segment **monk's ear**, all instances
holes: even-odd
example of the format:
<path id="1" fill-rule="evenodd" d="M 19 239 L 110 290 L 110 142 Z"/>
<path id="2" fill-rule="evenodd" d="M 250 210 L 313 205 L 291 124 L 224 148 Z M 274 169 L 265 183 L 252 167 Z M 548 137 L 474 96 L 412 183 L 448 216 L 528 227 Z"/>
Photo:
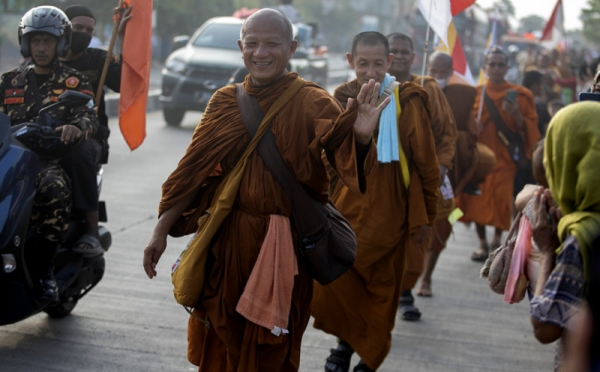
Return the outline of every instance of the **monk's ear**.
<path id="1" fill-rule="evenodd" d="M 243 52 L 243 47 L 242 40 L 238 39 L 238 46 L 241 52 Z"/>
<path id="2" fill-rule="evenodd" d="M 387 61 L 387 69 L 385 70 L 389 70 L 391 68 L 392 62 L 394 58 L 394 54 L 390 53 L 388 56 Z"/>
<path id="3" fill-rule="evenodd" d="M 346 53 L 346 58 L 351 69 L 353 69 L 355 68 L 353 56 L 350 52 Z"/>
<path id="4" fill-rule="evenodd" d="M 298 41 L 296 40 L 292 40 L 290 44 L 290 58 L 292 58 L 295 53 L 296 50 L 298 46 Z"/>

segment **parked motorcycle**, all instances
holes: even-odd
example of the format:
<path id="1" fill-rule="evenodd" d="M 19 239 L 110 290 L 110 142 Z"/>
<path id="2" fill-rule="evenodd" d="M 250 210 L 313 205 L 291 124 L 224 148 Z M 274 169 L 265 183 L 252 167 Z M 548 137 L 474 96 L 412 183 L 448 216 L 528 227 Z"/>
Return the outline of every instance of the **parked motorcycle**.
<path id="1" fill-rule="evenodd" d="M 60 134 L 53 130 L 64 123 L 53 122 L 48 112 L 60 104 L 67 109 L 84 106 L 90 102 L 90 96 L 78 92 L 70 91 L 59 96 L 59 101 L 42 109 L 34 123 L 24 123 L 11 128 L 9 116 L 0 113 L 0 252 L 2 268 L 0 270 L 0 325 L 15 323 L 42 311 L 46 312 L 50 317 L 60 318 L 70 314 L 79 300 L 89 292 L 102 278 L 105 267 L 104 255 L 86 257 L 71 250 L 85 231 L 84 217 L 73 214 L 70 219 L 68 230 L 56 257 L 54 274 L 59 290 L 59 300 L 55 302 L 40 299 L 36 282 L 37 274 L 30 271 L 33 262 L 28 245 L 33 235 L 28 229 L 35 193 L 36 180 L 39 169 L 39 153 L 67 151 L 68 147 L 60 142 Z M 101 245 L 105 252 L 109 249 L 112 240 L 110 232 L 102 226 L 99 227 Z M 104 202 L 100 202 L 100 222 L 106 222 L 106 211 Z M 100 192 L 102 184 L 102 168 L 98 167 L 98 187 Z"/>

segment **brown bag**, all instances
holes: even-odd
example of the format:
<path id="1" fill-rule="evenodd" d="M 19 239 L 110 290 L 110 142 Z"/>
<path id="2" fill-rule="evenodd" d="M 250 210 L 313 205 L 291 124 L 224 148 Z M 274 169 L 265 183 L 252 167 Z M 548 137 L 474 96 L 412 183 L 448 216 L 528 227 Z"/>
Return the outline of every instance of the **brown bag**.
<path id="1" fill-rule="evenodd" d="M 292 205 L 292 222 L 298 235 L 298 244 L 301 256 L 305 258 L 308 265 L 309 271 L 313 278 L 323 285 L 331 283 L 353 266 L 356 257 L 357 243 L 355 234 L 350 224 L 339 212 L 330 201 L 324 206 L 308 195 L 296 177 L 293 171 L 287 165 L 278 150 L 275 137 L 269 129 L 257 146 L 258 151 L 269 170 L 290 198 Z M 257 101 L 238 86 L 237 94 L 238 104 L 243 114 L 244 121 L 251 136 L 254 136 L 263 115 Z"/>
<path id="2" fill-rule="evenodd" d="M 276 115 L 304 84 L 304 80 L 298 78 L 292 83 L 273 105 L 262 122 L 255 137 L 250 142 L 236 166 L 223 180 L 219 185 L 212 200 L 210 207 L 198 221 L 197 234 L 182 253 L 172 271 L 172 282 L 174 286 L 174 295 L 177 302 L 184 306 L 194 308 L 203 290 L 206 268 L 206 262 L 211 241 L 232 209 L 246 165 L 248 158 L 262 137 L 269 128 L 270 124 Z"/>
<path id="3" fill-rule="evenodd" d="M 517 216 L 510 229 L 504 244 L 491 253 L 480 272 L 480 276 L 483 278 L 487 278 L 490 288 L 495 292 L 499 294 L 504 294 L 516 241 L 518 228 L 523 213 L 519 213 Z"/>

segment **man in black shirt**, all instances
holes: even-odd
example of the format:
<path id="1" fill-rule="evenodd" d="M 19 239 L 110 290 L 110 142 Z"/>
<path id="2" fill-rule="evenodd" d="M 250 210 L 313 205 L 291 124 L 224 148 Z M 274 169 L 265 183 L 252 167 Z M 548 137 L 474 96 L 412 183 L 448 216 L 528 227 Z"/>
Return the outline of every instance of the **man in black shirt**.
<path id="1" fill-rule="evenodd" d="M 76 148 L 62 163 L 73 180 L 72 187 L 74 209 L 83 212 L 86 220 L 86 232 L 74 247 L 75 252 L 92 255 L 101 253 L 102 249 L 99 241 L 98 224 L 99 217 L 98 210 L 98 191 L 96 181 L 96 173 L 98 164 L 108 162 L 108 138 L 110 134 L 105 107 L 104 91 L 102 89 L 98 112 L 100 126 L 95 136 L 89 141 Z M 73 5 L 65 9 L 65 13 L 71 22 L 73 29 L 71 44 L 67 56 L 61 60 L 64 64 L 81 72 L 92 85 L 95 93 L 97 92 L 107 52 L 101 49 L 88 48 L 95 29 L 95 17 L 89 8 L 79 5 Z M 121 62 L 119 57 L 112 55 L 105 81 L 105 85 L 116 92 L 120 92 L 121 68 Z M 122 47 L 126 23 L 130 17 L 130 8 L 125 8 L 119 28 L 119 42 Z"/>

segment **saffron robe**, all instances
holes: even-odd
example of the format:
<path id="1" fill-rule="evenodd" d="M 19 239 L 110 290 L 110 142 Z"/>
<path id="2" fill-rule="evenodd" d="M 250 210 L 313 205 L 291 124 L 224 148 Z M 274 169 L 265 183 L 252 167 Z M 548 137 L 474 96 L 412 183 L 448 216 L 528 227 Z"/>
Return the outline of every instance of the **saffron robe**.
<path id="1" fill-rule="evenodd" d="M 431 108 L 431 128 L 434 136 L 436 152 L 439 164 L 447 167 L 449 175 L 453 170 L 456 142 L 458 135 L 457 128 L 452 110 L 443 92 L 433 77 L 426 76 L 423 82 L 423 86 L 429 97 L 429 101 Z M 410 290 L 415 286 L 420 276 L 424 269 L 425 257 L 430 244 L 429 240 L 418 246 L 412 239 L 409 242 L 409 246 L 407 266 L 402 290 Z M 440 192 L 438 203 L 438 209 L 436 219 L 447 219 L 449 215 L 455 207 L 454 199 L 444 200 Z M 421 76 L 415 75 L 411 75 L 413 83 L 421 84 Z"/>
<path id="2" fill-rule="evenodd" d="M 426 92 L 416 84 L 409 82 L 400 85 L 395 93 L 399 95 L 402 111 L 398 124 L 399 140 L 407 159 L 410 172 L 410 186 L 408 191 L 403 181 L 399 162 L 379 163 L 377 167 L 367 178 L 367 193 L 362 195 L 340 183 L 336 183 L 330 199 L 351 224 L 357 235 L 358 247 L 356 261 L 353 267 L 334 282 L 326 286 L 315 283 L 312 314 L 315 319 L 314 327 L 336 336 L 349 343 L 371 369 L 376 370 L 384 360 L 391 347 L 391 332 L 395 324 L 396 314 L 405 268 L 409 228 L 426 224 L 433 225 L 437 210 L 439 178 L 439 168 L 435 155 L 435 143 L 429 122 L 430 118 L 429 102 Z M 360 89 L 359 81 L 355 80 L 337 88 L 334 95 L 343 105 L 349 97 L 356 97 Z"/>
<path id="3" fill-rule="evenodd" d="M 459 199 L 459 206 L 465 214 L 464 220 L 473 221 L 481 225 L 490 225 L 503 230 L 509 230 L 511 221 L 513 200 L 513 184 L 517 171 L 517 167 L 503 142 L 498 137 L 496 128 L 484 101 L 482 112 L 481 121 L 483 129 L 479 136 L 479 141 L 491 149 L 496 157 L 496 163 L 492 171 L 481 185 L 481 196 L 461 195 Z M 486 94 L 491 98 L 507 127 L 512 131 L 517 132 L 517 128 L 513 117 L 501 108 L 507 90 L 517 90 L 517 102 L 525 123 L 524 142 L 526 155 L 530 159 L 533 147 L 541 138 L 537 126 L 538 121 L 533 94 L 525 88 L 510 83 L 494 84 L 487 82 L 486 87 Z M 478 86 L 474 112 L 477 116 L 480 104 L 482 86 Z"/>
<path id="4" fill-rule="evenodd" d="M 302 258 L 298 257 L 298 273 L 295 277 L 287 335 L 275 336 L 269 330 L 248 321 L 235 310 L 261 249 L 260 248 L 268 228 L 269 214 L 291 215 L 291 201 L 266 167 L 256 150 L 249 157 L 233 209 L 214 238 L 208 257 L 204 290 L 188 325 L 188 359 L 203 372 L 248 372 L 295 371 L 299 369 L 301 339 L 309 319 L 313 287 L 313 281 Z M 281 155 L 311 196 L 324 203 L 328 200 L 329 179 L 321 155 L 323 149 L 340 178 L 354 193 L 364 192 L 365 175 L 377 165 L 376 150 L 373 143 L 368 149 L 363 168 L 357 163 L 353 125 L 356 118 L 357 106 L 346 112 L 334 98 L 315 84 L 307 82 L 275 118 L 271 125 Z M 220 89 L 213 96 L 182 160 L 163 186 L 163 196 L 159 208 L 159 214 L 169 209 L 185 196 L 196 192 L 218 170 L 225 174 L 234 168 L 250 140 L 236 101 L 235 86 L 231 85 Z M 256 98 L 265 116 L 271 106 L 296 77 L 296 73 L 288 73 L 285 77 L 268 86 L 255 86 L 246 78 L 243 89 Z M 190 205 L 184 215 L 197 213 L 198 205 L 207 205 L 203 200 Z M 208 321 L 208 327 L 196 318 Z"/>

